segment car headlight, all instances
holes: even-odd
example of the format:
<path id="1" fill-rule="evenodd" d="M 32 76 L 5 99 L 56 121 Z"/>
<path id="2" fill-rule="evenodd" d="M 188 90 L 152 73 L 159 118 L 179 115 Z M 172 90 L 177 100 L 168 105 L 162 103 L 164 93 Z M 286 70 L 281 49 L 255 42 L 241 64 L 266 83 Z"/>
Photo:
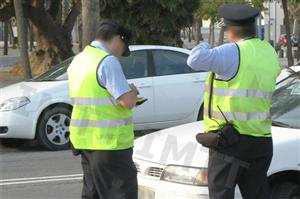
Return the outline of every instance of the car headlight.
<path id="1" fill-rule="evenodd" d="M 15 97 L 17 98 L 12 98 L 5 101 L 0 104 L 0 111 L 9 111 L 14 110 L 26 105 L 26 104 L 30 103 L 30 100 L 26 97 Z"/>
<path id="2" fill-rule="evenodd" d="M 208 185 L 207 176 L 207 169 L 205 168 L 199 168 L 187 167 L 175 165 L 170 165 L 165 168 L 161 177 L 161 180 L 172 182 L 187 184 L 201 186 L 206 186 Z"/>

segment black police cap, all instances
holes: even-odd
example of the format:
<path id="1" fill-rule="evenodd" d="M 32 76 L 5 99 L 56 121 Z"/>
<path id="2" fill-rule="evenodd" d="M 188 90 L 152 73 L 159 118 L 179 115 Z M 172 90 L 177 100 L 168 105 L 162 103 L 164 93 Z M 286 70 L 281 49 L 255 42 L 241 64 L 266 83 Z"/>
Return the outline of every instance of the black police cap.
<path id="1" fill-rule="evenodd" d="M 257 9 L 248 5 L 244 4 L 226 4 L 219 7 L 219 14 L 224 20 L 225 26 L 241 26 L 251 24 L 255 22 L 255 18 L 260 14 L 260 11 Z"/>
<path id="2" fill-rule="evenodd" d="M 123 54 L 125 57 L 130 55 L 129 44 L 132 38 L 132 34 L 131 31 L 122 26 L 115 21 L 113 20 L 103 20 L 100 24 L 98 28 L 98 31 L 103 31 L 107 30 L 114 35 L 120 35 L 121 38 L 124 42 L 126 46 L 126 49 L 124 53 Z"/>

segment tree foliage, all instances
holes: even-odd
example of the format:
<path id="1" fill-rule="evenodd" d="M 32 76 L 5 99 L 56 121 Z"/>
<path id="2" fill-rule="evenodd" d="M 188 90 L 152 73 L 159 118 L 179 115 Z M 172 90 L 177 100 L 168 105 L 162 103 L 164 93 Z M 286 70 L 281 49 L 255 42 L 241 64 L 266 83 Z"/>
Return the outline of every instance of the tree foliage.
<path id="1" fill-rule="evenodd" d="M 193 20 L 193 11 L 197 8 L 198 0 L 125 0 L 112 0 L 108 1 L 104 0 L 100 0 L 101 11 L 100 12 L 101 18 L 110 18 L 118 21 L 133 31 L 134 35 L 134 42 L 140 44 L 158 44 L 177 45 L 181 45 L 180 34 L 180 30 L 192 24 Z"/>
<path id="2" fill-rule="evenodd" d="M 214 23 L 218 21 L 219 20 L 218 9 L 221 5 L 230 3 L 235 4 L 249 4 L 253 6 L 262 10 L 263 8 L 263 0 L 250 0 L 252 1 L 246 0 L 204 0 L 206 1 L 199 0 L 199 4 L 198 8 L 195 13 L 196 18 L 201 19 L 207 20 L 211 20 Z"/>

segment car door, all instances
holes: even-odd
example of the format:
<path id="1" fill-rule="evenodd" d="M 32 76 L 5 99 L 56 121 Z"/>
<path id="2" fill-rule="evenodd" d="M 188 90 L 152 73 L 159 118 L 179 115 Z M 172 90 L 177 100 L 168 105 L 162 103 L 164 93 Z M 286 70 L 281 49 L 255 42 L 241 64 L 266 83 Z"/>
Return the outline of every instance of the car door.
<path id="1" fill-rule="evenodd" d="M 137 125 L 152 122 L 153 120 L 154 105 L 153 94 L 153 79 L 150 74 L 151 74 L 149 67 L 149 51 L 145 50 L 132 51 L 130 56 L 125 58 L 120 58 L 121 66 L 122 64 L 123 71 L 129 83 L 133 83 L 138 89 L 140 94 L 138 96 L 149 99 L 145 103 L 139 106 L 134 109 L 134 115 L 133 117 L 135 125 Z"/>
<path id="2" fill-rule="evenodd" d="M 160 122 L 165 121 L 175 121 L 184 120 L 198 113 L 203 100 L 204 83 L 207 73 L 194 72 L 186 63 L 189 54 L 176 51 L 168 50 L 152 50 L 152 54 L 155 76 L 153 79 L 155 101 L 154 104 L 155 120 Z"/>

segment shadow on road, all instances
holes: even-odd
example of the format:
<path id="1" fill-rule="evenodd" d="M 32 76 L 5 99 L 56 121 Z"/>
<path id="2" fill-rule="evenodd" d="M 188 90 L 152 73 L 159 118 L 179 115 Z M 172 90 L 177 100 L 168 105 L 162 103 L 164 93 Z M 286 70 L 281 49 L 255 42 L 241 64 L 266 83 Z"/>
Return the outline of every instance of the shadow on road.
<path id="1" fill-rule="evenodd" d="M 42 146 L 35 140 L 31 140 L 13 139 L 0 139 L 0 153 L 15 152 L 41 152 L 46 151 L 44 152 L 49 152 L 49 150 Z M 146 131 L 135 131 L 135 139 L 148 134 L 151 133 L 155 132 L 155 130 L 148 130 Z"/>
<path id="2" fill-rule="evenodd" d="M 49 150 L 38 144 L 38 142 L 34 140 L 29 140 L 11 139 L 0 139 L 0 153 L 13 152 L 44 152 L 42 151 L 48 152 Z"/>

